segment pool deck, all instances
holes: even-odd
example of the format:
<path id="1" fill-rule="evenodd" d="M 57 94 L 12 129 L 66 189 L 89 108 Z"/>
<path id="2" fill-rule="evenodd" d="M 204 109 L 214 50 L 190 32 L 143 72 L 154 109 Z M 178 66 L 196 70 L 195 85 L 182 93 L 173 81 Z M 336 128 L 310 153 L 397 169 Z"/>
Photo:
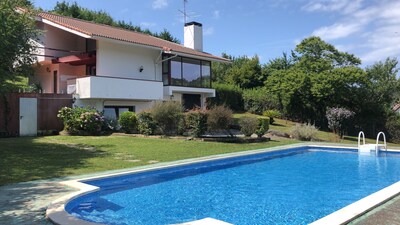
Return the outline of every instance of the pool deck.
<path id="1" fill-rule="evenodd" d="M 0 186 L 0 224 L 17 225 L 29 225 L 27 224 L 49 225 L 53 223 L 46 220 L 45 215 L 47 207 L 55 200 L 63 196 L 76 192 L 76 190 L 59 183 L 61 181 L 107 174 L 115 172 L 116 171 L 109 171 L 104 173 L 90 174 L 82 176 L 28 182 L 12 184 L 10 185 Z M 355 225 L 365 225 L 380 224 L 384 225 L 389 224 L 396 225 L 396 224 L 400 225 L 400 195 L 392 199 L 361 216 L 348 224 Z M 157 166 L 153 164 L 152 166 Z"/>

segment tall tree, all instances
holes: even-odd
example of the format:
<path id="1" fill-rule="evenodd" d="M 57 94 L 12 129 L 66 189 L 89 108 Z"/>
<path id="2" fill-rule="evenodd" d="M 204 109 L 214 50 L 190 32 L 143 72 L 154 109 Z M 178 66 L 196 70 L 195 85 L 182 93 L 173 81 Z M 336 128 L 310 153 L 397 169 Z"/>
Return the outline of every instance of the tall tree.
<path id="1" fill-rule="evenodd" d="M 36 38 L 38 33 L 35 26 L 34 16 L 30 7 L 31 3 L 25 0 L 1 0 L 0 3 L 0 82 L 0 96 L 3 100 L 3 105 L 0 107 L 4 114 L 4 120 L 0 122 L 4 123 L 4 125 L 0 127 L 5 127 L 7 133 L 8 123 L 8 117 L 9 111 L 8 102 L 5 94 L 14 90 L 15 90 L 17 83 L 22 80 L 24 76 L 33 74 L 32 63 L 34 63 L 34 58 L 30 55 L 34 49 L 31 44 L 31 40 Z"/>
<path id="2" fill-rule="evenodd" d="M 34 59 L 31 54 L 34 48 L 31 44 L 31 40 L 36 38 L 38 33 L 35 26 L 35 23 L 31 8 L 23 8 L 25 9 L 17 8 L 20 6 L 29 7 L 30 2 L 23 0 L 2 0 L 0 3 L 0 19 L 1 23 L 0 36 L 0 93 L 11 91 L 13 82 L 20 78 L 20 76 L 25 76 L 33 73 L 31 64 L 34 63 Z"/>

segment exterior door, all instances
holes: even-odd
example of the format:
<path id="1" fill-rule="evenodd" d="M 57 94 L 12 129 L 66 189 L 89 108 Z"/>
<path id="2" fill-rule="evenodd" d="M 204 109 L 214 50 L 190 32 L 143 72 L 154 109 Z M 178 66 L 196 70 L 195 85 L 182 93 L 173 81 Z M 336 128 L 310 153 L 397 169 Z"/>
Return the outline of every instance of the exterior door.
<path id="1" fill-rule="evenodd" d="M 20 106 L 19 113 L 20 117 L 19 124 L 19 132 L 20 136 L 36 136 L 37 134 L 37 99 L 35 98 L 20 98 Z"/>

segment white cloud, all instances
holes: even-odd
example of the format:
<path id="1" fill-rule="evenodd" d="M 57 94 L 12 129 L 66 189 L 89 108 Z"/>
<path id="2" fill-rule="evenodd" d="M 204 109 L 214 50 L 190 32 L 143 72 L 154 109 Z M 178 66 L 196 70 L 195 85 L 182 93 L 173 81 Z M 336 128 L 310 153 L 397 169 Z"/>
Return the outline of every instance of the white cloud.
<path id="1" fill-rule="evenodd" d="M 210 36 L 214 34 L 214 28 L 213 27 L 209 27 L 203 31 L 203 35 L 206 36 Z"/>
<path id="2" fill-rule="evenodd" d="M 319 28 L 312 33 L 313 36 L 318 36 L 322 38 L 324 40 L 332 40 L 346 37 L 360 30 L 361 26 L 361 25 L 356 23 L 350 24 L 349 24 L 336 23 L 332 25 Z"/>
<path id="3" fill-rule="evenodd" d="M 398 57 L 398 52 L 400 52 L 400 9 L 400 1 L 396 0 L 374 1 L 375 2 L 358 0 L 354 1 L 348 0 L 310 0 L 308 4 L 304 5 L 302 9 L 311 13 L 318 12 L 323 12 L 332 14 L 339 19 L 332 24 L 320 27 L 314 30 L 311 35 L 319 36 L 325 40 L 337 42 L 341 48 L 359 52 L 357 55 L 363 60 L 363 63 L 370 64 L 378 61 L 383 60 L 387 57 Z M 345 41 L 346 45 L 340 44 L 340 41 Z"/>
<path id="4" fill-rule="evenodd" d="M 303 9 L 303 10 L 311 12 L 323 11 L 330 12 L 339 11 L 343 13 L 351 13 L 355 11 L 360 8 L 363 1 L 364 0 L 312 0 L 301 8 Z"/>
<path id="5" fill-rule="evenodd" d="M 219 19 L 220 17 L 220 11 L 219 10 L 215 10 L 214 12 L 213 10 L 213 18 L 215 19 Z"/>
<path id="6" fill-rule="evenodd" d="M 140 25 L 142 28 L 150 28 L 156 26 L 157 24 L 153 22 L 141 22 Z"/>
<path id="7" fill-rule="evenodd" d="M 152 4 L 153 9 L 162 9 L 168 6 L 168 1 L 166 0 L 154 0 Z"/>

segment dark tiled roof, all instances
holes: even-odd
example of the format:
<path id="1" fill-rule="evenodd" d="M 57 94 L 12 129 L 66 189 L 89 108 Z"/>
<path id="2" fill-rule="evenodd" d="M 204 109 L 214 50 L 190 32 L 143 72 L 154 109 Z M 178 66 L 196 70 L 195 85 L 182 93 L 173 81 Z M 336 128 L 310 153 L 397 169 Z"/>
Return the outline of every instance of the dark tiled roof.
<path id="1" fill-rule="evenodd" d="M 57 15 L 52 13 L 40 12 L 39 17 L 50 21 L 57 24 L 92 37 L 100 37 L 122 41 L 136 44 L 154 47 L 162 49 L 169 49 L 174 52 L 192 55 L 216 60 L 230 62 L 227 59 L 220 57 L 204 52 L 197 51 L 193 49 L 184 47 L 184 46 L 171 42 L 149 35 L 137 32 L 100 24 L 95 23 L 69 17 Z"/>

